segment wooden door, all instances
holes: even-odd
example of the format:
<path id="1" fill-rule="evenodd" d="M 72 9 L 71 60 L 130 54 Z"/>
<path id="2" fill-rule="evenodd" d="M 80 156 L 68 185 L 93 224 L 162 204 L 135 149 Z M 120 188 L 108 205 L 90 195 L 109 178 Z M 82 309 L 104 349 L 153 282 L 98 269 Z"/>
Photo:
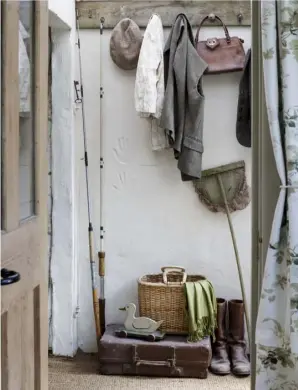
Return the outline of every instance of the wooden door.
<path id="1" fill-rule="evenodd" d="M 1 94 L 1 174 L 1 229 L 2 233 L 1 262 L 1 376 L 2 390 L 46 390 L 48 386 L 47 370 L 48 348 L 47 275 L 46 265 L 47 249 L 47 180 L 48 175 L 47 148 L 47 115 L 48 33 L 48 5 L 46 0 L 26 1 L 5 0 L 1 2 L 1 68 L 2 73 Z M 3 285 L 3 268 L 19 273 L 20 280 L 12 284 Z"/>

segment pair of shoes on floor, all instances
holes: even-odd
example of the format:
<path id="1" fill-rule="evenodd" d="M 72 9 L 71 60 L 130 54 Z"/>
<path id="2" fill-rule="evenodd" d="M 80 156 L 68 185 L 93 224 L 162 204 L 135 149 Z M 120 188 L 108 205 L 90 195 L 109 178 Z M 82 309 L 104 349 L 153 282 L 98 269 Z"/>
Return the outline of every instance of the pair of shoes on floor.
<path id="1" fill-rule="evenodd" d="M 232 373 L 236 376 L 250 376 L 250 363 L 246 351 L 246 344 L 244 338 L 244 305 L 242 300 L 232 300 L 228 302 L 224 299 L 218 297 L 217 302 L 217 328 L 215 332 L 215 340 L 212 345 L 212 358 L 210 368 L 211 372 L 217 375 L 226 375 Z M 228 327 L 227 324 L 227 314 L 228 316 Z"/>

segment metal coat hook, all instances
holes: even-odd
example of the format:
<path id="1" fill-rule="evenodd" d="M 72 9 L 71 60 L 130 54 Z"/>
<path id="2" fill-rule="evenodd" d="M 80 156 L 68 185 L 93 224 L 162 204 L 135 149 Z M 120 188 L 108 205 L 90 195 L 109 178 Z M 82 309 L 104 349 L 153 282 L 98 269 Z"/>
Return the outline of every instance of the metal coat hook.
<path id="1" fill-rule="evenodd" d="M 214 22 L 216 19 L 216 17 L 214 13 L 210 13 L 208 16 L 208 18 L 210 22 Z"/>
<path id="2" fill-rule="evenodd" d="M 100 33 L 102 36 L 104 27 L 105 20 L 104 16 L 103 18 L 102 16 L 100 19 Z"/>
<path id="3" fill-rule="evenodd" d="M 244 18 L 242 13 L 240 11 L 240 13 L 236 15 L 238 23 L 241 24 L 242 24 Z M 211 23 L 215 22 L 216 18 L 216 15 L 214 13 L 210 13 L 208 16 L 208 18 Z"/>
<path id="4" fill-rule="evenodd" d="M 237 16 L 238 23 L 241 24 L 242 24 L 243 18 L 243 14 L 241 13 L 240 12 Z"/>

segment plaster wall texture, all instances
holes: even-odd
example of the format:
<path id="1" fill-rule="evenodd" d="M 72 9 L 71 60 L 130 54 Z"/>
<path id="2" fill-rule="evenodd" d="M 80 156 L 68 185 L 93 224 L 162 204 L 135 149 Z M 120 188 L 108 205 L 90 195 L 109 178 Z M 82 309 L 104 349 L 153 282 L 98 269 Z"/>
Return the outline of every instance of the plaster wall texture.
<path id="1" fill-rule="evenodd" d="M 100 220 L 100 152 L 99 134 L 100 128 L 100 106 L 102 110 L 102 124 L 104 159 L 104 185 L 103 196 L 106 262 L 106 323 L 122 322 L 124 318 L 118 308 L 129 302 L 137 302 L 137 278 L 147 273 L 158 273 L 161 267 L 167 265 L 179 265 L 185 267 L 189 274 L 203 274 L 213 282 L 217 295 L 226 299 L 241 298 L 241 293 L 231 236 L 225 214 L 210 212 L 199 200 L 191 183 L 182 183 L 172 151 L 152 152 L 151 147 L 149 123 L 137 116 L 134 106 L 134 91 L 135 71 L 123 71 L 115 66 L 109 55 L 110 29 L 101 36 L 98 30 L 82 30 L 81 35 L 81 44 L 88 144 L 92 215 L 95 234 L 95 248 L 99 251 Z M 240 73 L 205 76 L 203 82 L 206 99 L 205 112 L 203 170 L 240 160 L 245 160 L 247 180 L 251 183 L 251 150 L 243 147 L 236 141 L 235 126 Z M 88 245 L 86 196 L 81 128 L 81 115 L 76 116 L 77 165 L 76 178 L 79 182 L 78 191 L 78 252 L 79 291 L 78 346 L 86 352 L 96 351 L 96 341 L 93 316 Z M 251 252 L 251 205 L 244 210 L 233 213 L 232 217 L 239 249 L 248 299 L 250 298 Z M 251 29 L 244 27 L 230 27 L 230 33 L 244 38 L 246 50 L 251 46 Z M 216 27 L 202 28 L 202 38 L 222 35 L 222 30 Z M 100 103 L 100 86 L 104 87 L 104 97 Z"/>

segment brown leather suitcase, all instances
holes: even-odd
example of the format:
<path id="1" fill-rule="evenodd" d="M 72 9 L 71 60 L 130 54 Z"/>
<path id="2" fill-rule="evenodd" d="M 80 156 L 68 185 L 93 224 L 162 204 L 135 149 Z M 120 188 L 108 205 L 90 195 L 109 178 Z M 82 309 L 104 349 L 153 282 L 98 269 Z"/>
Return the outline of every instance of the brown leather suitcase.
<path id="1" fill-rule="evenodd" d="M 168 377 L 184 377 L 206 379 L 208 374 L 208 369 L 211 358 L 211 348 L 210 339 L 206 338 L 200 342 L 192 343 L 187 342 L 186 337 L 182 336 L 171 336 L 167 335 L 164 340 L 156 342 L 145 341 L 140 339 L 120 338 L 115 335 L 115 331 L 121 326 L 113 325 L 108 325 L 100 343 L 99 351 L 100 373 L 103 375 L 130 375 L 145 376 Z"/>

